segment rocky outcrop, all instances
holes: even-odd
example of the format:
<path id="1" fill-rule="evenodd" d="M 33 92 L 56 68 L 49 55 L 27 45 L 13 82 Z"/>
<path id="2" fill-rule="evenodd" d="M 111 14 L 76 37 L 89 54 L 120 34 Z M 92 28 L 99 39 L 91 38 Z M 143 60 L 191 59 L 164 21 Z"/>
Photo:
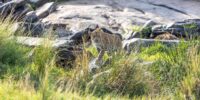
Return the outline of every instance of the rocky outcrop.
<path id="1" fill-rule="evenodd" d="M 19 22 L 21 24 L 15 25 L 21 30 L 22 28 L 25 34 L 23 35 L 36 36 L 42 36 L 45 31 L 44 27 L 45 23 L 42 23 L 40 20 L 56 10 L 56 4 L 53 2 L 46 3 L 40 7 L 36 7 L 36 8 L 35 12 L 31 7 L 29 3 L 30 2 L 43 2 L 46 0 L 40 0 L 38 1 L 30 0 L 28 3 L 27 0 L 5 0 L 7 1 L 2 1 L 2 3 L 0 5 L 0 14 L 1 18 L 5 19 L 8 18 Z M 13 29 L 16 30 L 17 30 L 17 28 Z"/>
<path id="2" fill-rule="evenodd" d="M 26 4 L 26 1 L 24 0 L 11 0 L 13 1 L 6 2 L 1 4 L 0 7 L 0 13 L 1 17 L 6 17 L 10 14 L 14 14 L 13 15 L 12 19 L 13 17 L 16 19 L 17 19 L 21 17 L 25 14 L 30 10 L 25 4 Z"/>
<path id="3" fill-rule="evenodd" d="M 53 2 L 48 2 L 50 3 L 46 3 L 41 7 L 36 10 L 36 15 L 40 18 L 44 18 L 48 16 L 48 15 L 56 10 L 56 4 Z"/>
<path id="4" fill-rule="evenodd" d="M 186 20 L 180 21 L 168 24 L 168 25 L 155 24 L 153 25 L 146 26 L 149 22 L 149 21 L 145 24 L 139 32 L 134 32 L 128 37 L 127 38 L 127 39 L 138 38 L 144 38 L 148 39 L 151 38 L 151 39 L 155 38 L 159 36 L 161 37 L 162 35 L 162 37 L 165 36 L 161 34 L 165 34 L 167 33 L 169 37 L 169 34 L 171 38 L 176 39 L 180 38 L 189 39 L 199 38 L 200 36 L 200 19 L 188 19 Z M 166 40 L 168 40 L 167 37 Z"/>
<path id="5" fill-rule="evenodd" d="M 124 43 L 124 49 L 129 52 L 135 49 L 137 52 L 140 46 L 148 46 L 156 42 L 160 42 L 165 45 L 170 46 L 178 44 L 180 38 L 187 40 L 193 38 L 199 38 L 200 34 L 200 19 L 197 18 L 200 14 L 199 10 L 200 8 L 199 6 L 200 2 L 196 2 L 192 1 L 189 4 L 187 1 L 179 0 L 165 1 L 167 0 L 157 0 L 157 2 L 150 0 L 73 0 L 67 1 L 60 3 L 56 3 L 49 0 L 1 0 L 0 7 L 1 17 L 5 19 L 8 15 L 13 19 L 17 20 L 17 22 L 13 27 L 13 31 L 16 35 L 25 36 L 29 36 L 29 38 L 18 38 L 21 39 L 19 43 L 30 46 L 36 46 L 41 45 L 42 37 L 46 35 L 50 35 L 57 39 L 51 43 L 53 43 L 53 47 L 57 49 L 58 53 L 58 57 L 57 61 L 59 66 L 64 66 L 62 67 L 70 66 L 75 60 L 77 56 L 76 54 L 80 54 L 83 50 L 83 43 L 90 45 L 90 37 L 89 33 L 95 30 L 98 26 L 102 28 L 102 30 L 109 34 L 118 34 L 123 37 Z M 135 25 L 140 26 L 138 30 L 134 30 L 133 27 Z M 196 8 L 187 7 L 187 5 L 192 5 Z M 176 2 L 181 1 L 181 5 Z M 17 34 L 22 33 L 24 34 Z"/>
<path id="6" fill-rule="evenodd" d="M 39 46 L 43 45 L 45 42 L 53 45 L 51 45 L 53 49 L 54 51 L 55 49 L 56 55 L 56 63 L 57 65 L 65 68 L 69 68 L 72 67 L 72 66 L 75 62 L 76 57 L 82 53 L 82 49 L 80 48 L 74 48 L 73 46 L 69 46 L 69 43 L 72 41 L 66 40 L 50 40 L 45 38 L 41 38 L 25 37 L 16 37 L 18 38 L 14 38 L 17 42 L 26 46 L 32 47 Z"/>
<path id="7" fill-rule="evenodd" d="M 17 24 L 16 22 L 13 28 L 14 34 L 18 35 L 29 36 L 39 37 L 43 35 L 44 35 L 45 30 L 44 25 L 43 23 L 39 22 L 32 23 L 24 22 L 18 22 Z"/>
<path id="8" fill-rule="evenodd" d="M 123 47 L 127 52 L 128 53 L 132 52 L 130 51 L 140 52 L 141 47 L 148 47 L 156 43 L 160 43 L 167 46 L 167 47 L 171 47 L 175 46 L 181 42 L 178 40 L 162 40 L 148 39 L 135 38 L 130 40 L 125 40 L 123 43 Z"/>
<path id="9" fill-rule="evenodd" d="M 27 0 L 27 1 L 37 7 L 41 6 L 46 3 L 50 1 L 51 0 Z"/>

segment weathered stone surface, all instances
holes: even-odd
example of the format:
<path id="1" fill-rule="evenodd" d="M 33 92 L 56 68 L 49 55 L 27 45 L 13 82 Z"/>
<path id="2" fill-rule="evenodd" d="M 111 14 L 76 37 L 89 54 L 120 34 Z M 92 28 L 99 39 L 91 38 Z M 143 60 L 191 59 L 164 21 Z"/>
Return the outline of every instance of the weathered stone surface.
<path id="1" fill-rule="evenodd" d="M 47 3 L 42 6 L 36 10 L 36 14 L 39 18 L 43 18 L 47 16 L 51 13 L 55 11 L 56 10 L 56 6 L 55 2 L 50 2 L 48 3 Z"/>
<path id="2" fill-rule="evenodd" d="M 156 37 L 156 36 L 166 32 L 166 31 L 163 30 L 167 29 L 167 25 L 156 25 L 154 26 L 153 26 L 151 30 L 152 30 L 151 38 L 152 37 Z"/>
<path id="3" fill-rule="evenodd" d="M 153 28 L 157 23 L 151 20 L 148 21 L 144 24 L 139 32 L 135 32 L 129 33 L 129 35 L 125 38 L 129 40 L 129 39 L 136 38 L 150 38 L 150 36 L 152 32 L 151 28 L 152 30 L 152 26 Z"/>
<path id="4" fill-rule="evenodd" d="M 72 68 L 74 66 L 76 58 L 81 55 L 83 51 L 82 48 L 71 46 L 66 46 L 62 47 L 62 46 L 57 49 L 55 50 L 57 51 L 56 58 L 57 56 L 56 60 L 56 64 L 61 67 L 66 68 Z"/>
<path id="5" fill-rule="evenodd" d="M 71 31 L 75 33 L 80 31 L 81 30 L 86 29 L 84 28 L 76 27 L 77 23 L 82 22 L 94 22 L 99 25 L 111 28 L 120 33 L 124 33 L 133 34 L 132 30 L 130 27 L 134 25 L 139 25 L 141 26 L 145 24 L 148 20 L 152 20 L 159 24 L 167 24 L 172 22 L 181 21 L 185 19 L 195 18 L 199 18 L 200 14 L 199 8 L 200 2 L 191 1 L 185 0 L 172 0 L 168 1 L 164 0 L 157 0 L 157 2 L 150 0 L 106 0 L 70 0 L 72 1 L 63 2 L 60 4 L 58 4 L 58 8 L 56 12 L 51 14 L 47 17 L 42 20 L 45 22 L 53 22 L 58 20 L 63 22 L 64 23 L 68 24 L 68 26 L 71 30 Z M 144 36 L 149 38 L 149 34 L 145 34 Z M 150 37 L 152 38 L 158 35 L 154 34 L 154 36 Z M 137 38 L 142 36 L 136 35 L 136 36 Z M 159 31 L 156 33 L 160 34 Z M 133 35 L 131 38 L 134 37 Z"/>
<path id="6" fill-rule="evenodd" d="M 153 44 L 156 43 L 161 43 L 167 46 L 172 46 L 176 45 L 181 41 L 177 40 L 162 40 L 148 39 L 134 38 L 135 39 L 127 40 L 123 41 L 123 47 L 126 51 L 130 53 L 132 51 L 137 51 L 138 52 L 139 51 L 141 47 L 148 47 Z"/>
<path id="7" fill-rule="evenodd" d="M 0 0 L 0 2 L 4 3 L 12 1 L 13 0 Z"/>
<path id="8" fill-rule="evenodd" d="M 4 17 L 11 13 L 12 10 L 14 10 L 14 13 L 16 8 L 24 6 L 26 3 L 26 1 L 24 0 L 12 0 L 12 1 L 4 3 L 0 6 L 0 11 L 1 15 L 5 16 Z"/>
<path id="9" fill-rule="evenodd" d="M 63 46 L 67 46 L 70 41 L 68 40 L 51 40 L 44 38 L 29 37 L 17 37 L 13 38 L 16 39 L 18 43 L 28 46 L 33 47 L 40 46 L 44 44 L 46 40 L 50 45 L 51 43 L 53 48 L 58 48 Z"/>
<path id="10" fill-rule="evenodd" d="M 27 13 L 26 14 L 24 18 L 24 21 L 27 22 L 33 23 L 39 20 L 38 16 L 37 16 L 35 11 L 31 11 Z"/>
<path id="11" fill-rule="evenodd" d="M 76 57 L 73 51 L 71 51 L 66 49 L 64 50 L 59 50 L 57 54 L 56 60 L 56 64 L 61 67 L 66 68 L 71 68 L 73 66 L 76 59 Z"/>
<path id="12" fill-rule="evenodd" d="M 199 37 L 200 35 L 200 19 L 187 19 L 189 20 L 179 21 L 172 24 L 166 25 L 157 25 L 152 27 L 152 32 L 151 37 L 155 37 L 161 34 L 166 33 L 170 33 L 174 35 L 179 37 L 192 38 Z"/>
<path id="13" fill-rule="evenodd" d="M 19 21 L 22 21 L 24 18 L 27 12 L 31 11 L 31 9 L 29 7 L 25 6 L 20 6 L 22 7 L 15 8 L 15 10 L 12 16 L 12 19 Z"/>
<path id="14" fill-rule="evenodd" d="M 70 26 L 70 31 L 74 32 L 75 33 L 79 32 L 90 27 L 95 27 L 99 24 L 92 21 L 81 21 L 76 23 L 72 26 Z"/>
<path id="15" fill-rule="evenodd" d="M 48 2 L 50 0 L 28 0 L 29 2 L 33 4 L 37 7 L 38 7 Z"/>
<path id="16" fill-rule="evenodd" d="M 56 57 L 56 64 L 61 67 L 66 68 L 71 68 L 73 66 L 77 56 L 81 54 L 82 53 L 82 49 L 80 48 L 75 47 L 77 48 L 75 48 L 71 46 L 68 45 L 70 41 L 68 40 L 50 40 L 45 38 L 41 38 L 25 37 L 16 37 L 13 39 L 16 39 L 17 43 L 28 46 L 33 47 L 44 45 L 45 42 L 51 44 L 49 45 L 53 47 L 54 49 L 55 47 Z"/>
<path id="17" fill-rule="evenodd" d="M 73 34 L 71 31 L 67 31 L 65 27 L 57 27 L 55 30 L 56 35 L 59 37 L 67 37 Z"/>
<path id="18" fill-rule="evenodd" d="M 66 23 L 58 22 L 52 22 L 54 23 L 50 22 L 45 22 L 47 23 L 43 23 L 45 24 L 45 28 L 50 29 L 48 28 L 53 28 L 51 29 L 56 30 L 58 28 L 66 28 L 67 26 L 67 24 Z"/>
<path id="19" fill-rule="evenodd" d="M 142 29 L 149 28 L 150 26 L 150 28 L 157 24 L 157 23 L 152 20 L 150 20 L 146 22 L 142 27 Z"/>
<path id="20" fill-rule="evenodd" d="M 24 22 L 26 23 L 18 22 L 20 23 L 17 23 L 13 25 L 13 32 L 14 32 L 19 35 L 33 36 L 37 37 L 35 36 L 42 36 L 45 31 L 44 24 L 40 22 L 32 23 L 28 23 Z M 18 32 L 22 33 L 24 34 L 18 34 Z"/>
<path id="21" fill-rule="evenodd" d="M 133 38 L 142 38 L 141 35 L 142 37 L 141 32 L 132 32 L 134 33 L 129 33 L 126 38 L 128 40 L 132 39 Z"/>

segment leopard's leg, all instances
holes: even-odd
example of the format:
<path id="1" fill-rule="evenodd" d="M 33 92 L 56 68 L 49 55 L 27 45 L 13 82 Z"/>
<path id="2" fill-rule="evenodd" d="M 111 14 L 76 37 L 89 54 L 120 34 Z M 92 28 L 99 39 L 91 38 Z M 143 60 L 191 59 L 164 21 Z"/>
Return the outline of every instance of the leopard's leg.
<path id="1" fill-rule="evenodd" d="M 97 51 L 100 52 L 102 50 L 99 48 L 97 48 Z"/>
<path id="2" fill-rule="evenodd" d="M 95 63 L 95 64 L 100 65 L 104 64 L 103 63 L 103 57 L 105 53 L 105 50 L 101 50 L 99 53 L 99 54 Z"/>

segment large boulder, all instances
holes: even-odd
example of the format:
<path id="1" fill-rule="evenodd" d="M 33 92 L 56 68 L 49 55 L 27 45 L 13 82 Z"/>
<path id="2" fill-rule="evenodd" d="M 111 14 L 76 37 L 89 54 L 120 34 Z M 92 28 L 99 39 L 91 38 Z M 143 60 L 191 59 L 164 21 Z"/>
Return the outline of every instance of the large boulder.
<path id="1" fill-rule="evenodd" d="M 31 8 L 25 5 L 17 8 L 15 8 L 15 10 L 12 15 L 12 19 L 19 21 L 22 21 L 26 15 L 26 12 L 27 14 L 30 10 L 31 12 Z"/>
<path id="2" fill-rule="evenodd" d="M 13 32 L 17 35 L 33 36 L 35 37 L 42 36 L 45 31 L 44 24 L 40 22 L 32 23 L 26 23 L 28 22 L 23 23 L 19 22 L 20 23 L 16 23 L 13 27 Z M 17 34 L 19 33 L 24 33 L 22 34 Z"/>
<path id="3" fill-rule="evenodd" d="M 43 38 L 31 37 L 26 37 L 18 36 L 13 39 L 16 39 L 17 43 L 27 46 L 32 47 L 40 46 L 43 45 L 45 40 L 46 40 L 51 44 L 52 44 L 53 49 L 54 48 L 58 48 L 66 46 L 71 42 L 68 40 L 48 40 L 47 38 Z"/>
<path id="4" fill-rule="evenodd" d="M 183 37 L 188 39 L 190 38 L 199 37 L 200 35 L 200 19 L 190 19 L 186 20 L 177 22 L 171 24 L 171 23 L 167 25 L 157 25 L 153 27 L 152 28 L 152 32 L 151 37 L 155 37 L 161 34 L 166 33 L 170 33 L 174 35 L 179 37 Z"/>
<path id="5" fill-rule="evenodd" d="M 66 46 L 68 47 L 60 47 L 55 51 L 57 52 L 56 57 L 56 64 L 61 67 L 66 68 L 71 68 L 75 65 L 75 61 L 78 55 L 81 55 L 83 50 L 81 48 L 70 46 Z"/>
<path id="6" fill-rule="evenodd" d="M 135 39 L 127 40 L 123 41 L 123 47 L 125 50 L 125 52 L 126 50 L 129 54 L 131 51 L 140 52 L 141 47 L 148 47 L 156 43 L 162 43 L 164 45 L 168 46 L 168 47 L 177 45 L 177 43 L 178 45 L 180 41 L 178 40 L 162 40 L 148 39 L 134 38 Z"/>
<path id="7" fill-rule="evenodd" d="M 13 0 L 2 4 L 1 6 L 0 4 L 0 10 L 1 16 L 5 17 L 9 14 L 12 12 L 10 11 L 15 12 L 16 12 L 17 9 L 21 9 L 19 8 L 22 7 L 26 4 L 26 1 L 24 0 Z"/>
<path id="8" fill-rule="evenodd" d="M 157 24 L 157 23 L 151 20 L 148 21 L 141 27 L 140 31 L 136 31 L 128 34 L 128 35 L 125 36 L 125 38 L 129 40 L 133 38 L 150 38 L 151 32 L 152 34 L 151 28 Z"/>
<path id="9" fill-rule="evenodd" d="M 55 2 L 49 2 L 47 3 L 46 3 L 42 6 L 36 10 L 36 14 L 39 18 L 43 18 L 47 16 L 51 13 L 55 11 L 56 10 L 56 6 Z"/>
<path id="10" fill-rule="evenodd" d="M 50 1 L 51 0 L 28 0 L 28 2 L 36 6 L 37 7 L 38 7 Z"/>
<path id="11" fill-rule="evenodd" d="M 64 68 L 69 68 L 73 67 L 73 66 L 78 55 L 80 55 L 82 53 L 82 49 L 80 48 L 74 47 L 67 45 L 71 42 L 67 40 L 49 40 L 45 38 L 25 37 L 16 37 L 13 39 L 16 39 L 17 43 L 27 46 L 31 47 L 35 47 L 39 46 L 44 45 L 44 42 L 47 41 L 48 41 L 48 43 L 52 44 L 53 49 L 54 48 L 56 56 L 56 60 L 55 60 L 57 65 Z"/>
<path id="12" fill-rule="evenodd" d="M 38 21 L 39 20 L 38 16 L 37 16 L 35 11 L 31 11 L 27 13 L 26 14 L 23 20 L 26 22 L 33 23 Z"/>
<path id="13" fill-rule="evenodd" d="M 67 29 L 67 26 L 68 24 L 60 22 L 61 21 L 56 21 L 58 22 L 45 22 L 44 25 L 45 23 L 45 28 L 48 29 L 53 29 L 51 30 L 55 33 L 53 34 L 60 38 L 66 37 L 70 37 L 68 36 L 73 35 L 73 33 Z"/>

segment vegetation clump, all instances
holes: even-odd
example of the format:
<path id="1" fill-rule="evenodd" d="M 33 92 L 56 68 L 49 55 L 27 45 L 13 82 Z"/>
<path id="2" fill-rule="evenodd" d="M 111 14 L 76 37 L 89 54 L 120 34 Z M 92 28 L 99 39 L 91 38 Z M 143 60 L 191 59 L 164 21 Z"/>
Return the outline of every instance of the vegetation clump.
<path id="1" fill-rule="evenodd" d="M 12 36 L 12 31 L 8 28 L 13 24 L 8 22 L 2 21 L 0 24 L 0 81 L 0 95 L 1 99 L 20 99 L 41 100 L 39 99 L 48 100 L 52 100 L 75 99 L 79 100 L 86 99 L 90 99 L 95 100 L 100 98 L 105 100 L 116 99 L 175 99 L 173 100 L 182 99 L 199 99 L 200 83 L 200 40 L 193 40 L 181 43 L 175 47 L 167 47 L 159 43 L 147 48 L 142 48 L 141 53 L 132 53 L 129 55 L 125 55 L 124 51 L 112 54 L 112 60 L 106 55 L 104 56 L 104 60 L 109 62 L 106 65 L 96 71 L 96 73 L 90 73 L 88 69 L 88 65 L 91 57 L 85 52 L 90 51 L 95 56 L 97 51 L 93 49 L 85 49 L 75 62 L 73 69 L 65 69 L 61 68 L 55 64 L 55 54 L 48 41 L 44 41 L 44 45 L 32 48 L 20 45 L 16 41 Z"/>

